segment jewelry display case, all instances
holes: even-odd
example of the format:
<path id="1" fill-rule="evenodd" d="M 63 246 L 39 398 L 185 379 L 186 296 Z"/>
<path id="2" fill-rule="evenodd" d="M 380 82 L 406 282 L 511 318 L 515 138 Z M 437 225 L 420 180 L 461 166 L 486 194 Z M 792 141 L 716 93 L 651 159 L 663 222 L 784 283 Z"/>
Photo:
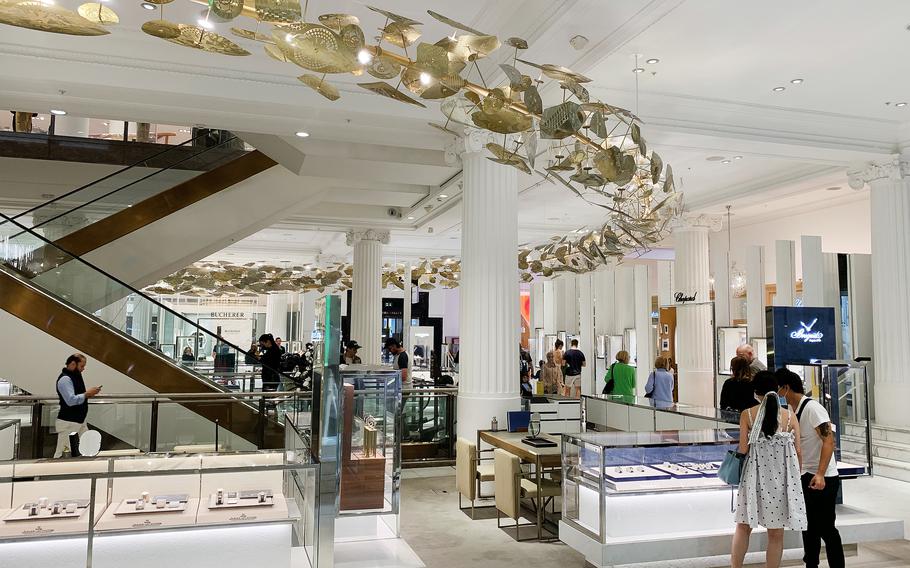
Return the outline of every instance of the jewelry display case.
<path id="1" fill-rule="evenodd" d="M 298 568 L 317 566 L 316 519 L 315 510 L 318 469 L 305 448 L 298 450 L 186 455 L 156 454 L 85 459 L 22 461 L 0 464 L 0 565 L 37 567 L 128 566 L 140 568 L 172 564 L 216 568 L 243 564 Z"/>

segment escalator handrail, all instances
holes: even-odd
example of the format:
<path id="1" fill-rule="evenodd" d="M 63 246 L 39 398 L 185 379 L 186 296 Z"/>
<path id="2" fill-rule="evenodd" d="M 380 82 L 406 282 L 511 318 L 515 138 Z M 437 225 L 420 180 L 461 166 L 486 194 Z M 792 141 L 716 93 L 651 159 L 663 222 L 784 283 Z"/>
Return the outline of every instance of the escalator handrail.
<path id="1" fill-rule="evenodd" d="M 1 212 L 0 217 L 6 222 L 10 222 L 22 230 L 17 235 L 27 233 L 47 246 L 57 250 L 70 257 L 70 262 L 76 261 L 88 267 L 92 270 L 115 282 L 129 292 L 156 306 L 165 312 L 188 324 L 193 328 L 216 339 L 236 351 L 238 355 L 246 354 L 247 350 L 241 348 L 220 337 L 215 333 L 202 327 L 196 322 L 175 311 L 84 259 L 63 249 L 34 231 Z M 65 303 L 72 308 L 97 319 L 112 329 L 116 329 L 103 320 L 36 284 L 29 277 L 28 282 L 60 302 Z M 177 364 L 156 350 L 152 349 L 137 339 L 125 333 L 121 330 L 116 330 L 150 351 L 157 353 L 172 363 Z M 262 364 L 262 368 L 277 373 L 279 377 L 294 381 L 291 377 L 279 369 L 273 369 Z M 208 382 L 213 382 L 187 367 L 180 365 L 180 367 Z"/>
<path id="2" fill-rule="evenodd" d="M 87 184 L 55 197 L 39 205 L 37 205 L 12 217 L 12 219 L 17 219 L 21 217 L 32 213 L 40 209 L 64 199 L 81 191 L 89 188 L 94 185 L 111 178 L 131 169 L 138 167 L 152 159 L 156 158 L 176 149 L 192 143 L 206 136 L 208 134 L 203 134 L 176 145 L 167 145 L 165 149 L 144 158 Z"/>
<path id="3" fill-rule="evenodd" d="M 207 147 L 195 154 L 186 157 L 164 168 L 157 170 L 118 188 L 112 190 L 91 200 L 81 204 L 32 226 L 31 229 L 37 229 L 54 221 L 70 214 L 82 208 L 97 202 L 132 186 L 164 172 L 169 171 L 178 165 L 195 158 L 209 151 L 220 147 L 239 138 L 233 135 L 231 138 L 222 142 L 215 146 Z M 36 211 L 52 202 L 48 202 L 41 206 L 32 209 L 31 211 Z M 17 218 L 26 213 L 24 213 L 12 218 Z M 14 237 L 21 235 L 23 233 L 17 233 Z M 75 192 L 71 192 L 67 195 L 71 195 Z"/>

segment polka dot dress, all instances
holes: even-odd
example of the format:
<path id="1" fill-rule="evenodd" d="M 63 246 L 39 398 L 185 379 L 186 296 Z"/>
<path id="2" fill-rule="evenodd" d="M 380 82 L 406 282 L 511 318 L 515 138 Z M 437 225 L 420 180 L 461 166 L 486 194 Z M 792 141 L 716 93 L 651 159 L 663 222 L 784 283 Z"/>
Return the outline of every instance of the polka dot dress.
<path id="1" fill-rule="evenodd" d="M 762 435 L 750 445 L 738 492 L 735 521 L 755 527 L 760 526 L 770 529 L 785 529 L 801 531 L 807 529 L 807 520 L 805 504 L 800 477 L 800 470 L 794 442 L 794 433 L 789 431 L 779 431 L 769 438 Z M 789 411 L 783 411 L 780 417 L 780 423 L 789 424 Z M 756 420 L 751 429 L 761 428 L 760 420 Z"/>

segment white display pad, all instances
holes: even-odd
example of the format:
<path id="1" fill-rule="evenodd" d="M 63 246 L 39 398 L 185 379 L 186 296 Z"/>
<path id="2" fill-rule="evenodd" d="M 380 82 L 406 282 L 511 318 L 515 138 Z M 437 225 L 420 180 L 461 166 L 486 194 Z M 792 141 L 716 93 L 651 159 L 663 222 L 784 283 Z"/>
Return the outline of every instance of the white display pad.
<path id="1" fill-rule="evenodd" d="M 23 505 L 10 511 L 7 515 L 3 517 L 3 522 L 32 521 L 52 521 L 70 519 L 78 519 L 87 510 L 77 506 L 73 512 L 67 512 L 62 506 L 58 513 L 54 515 L 52 506 L 37 509 L 37 515 L 34 516 L 30 515 L 30 507 Z"/>
<path id="2" fill-rule="evenodd" d="M 221 504 L 217 503 L 217 494 L 210 494 L 207 505 L 208 509 L 226 509 L 256 507 L 270 507 L 274 505 L 274 496 L 270 494 L 266 495 L 264 501 L 259 501 L 258 497 L 248 498 L 240 498 L 237 492 L 225 491 Z"/>
<path id="3" fill-rule="evenodd" d="M 669 473 L 647 466 L 634 465 L 636 466 L 609 466 L 604 468 L 604 475 L 607 479 L 619 482 L 636 481 L 662 480 L 672 478 Z"/>
<path id="4" fill-rule="evenodd" d="M 109 507 L 100 520 L 96 525 L 96 532 L 119 530 L 156 529 L 194 525 L 196 521 L 196 514 L 199 504 L 199 498 L 190 498 L 181 509 L 172 509 L 156 510 L 152 503 L 152 508 L 141 511 L 136 511 L 132 514 L 116 514 L 115 507 Z"/>
<path id="5" fill-rule="evenodd" d="M 33 518 L 25 520 L 0 521 L 0 540 L 13 539 L 37 540 L 44 542 L 50 537 L 61 535 L 77 534 L 84 535 L 88 530 L 88 515 L 84 513 L 88 509 L 77 509 L 82 512 L 80 515 L 63 518 Z M 95 514 L 95 520 L 100 519 L 105 508 L 105 503 L 96 503 Z M 12 509 L 0 510 L 0 519 L 16 511 Z M 0 566 L 6 567 L 3 563 L 6 559 L 3 555 L 2 548 L 0 548 Z M 21 504 L 17 509 L 21 511 Z M 30 566 L 26 564 L 22 566 Z"/>
<path id="6" fill-rule="evenodd" d="M 684 479 L 699 478 L 703 477 L 701 473 L 675 464 L 666 463 L 662 464 L 653 464 L 650 466 L 657 470 L 670 474 L 673 478 L 680 479 Z"/>
<path id="7" fill-rule="evenodd" d="M 198 525 L 249 523 L 255 523 L 275 521 L 284 521 L 292 519 L 291 511 L 288 500 L 282 494 L 275 494 L 272 498 L 271 504 L 264 505 L 258 503 L 254 506 L 244 506 L 238 509 L 236 506 L 215 508 L 204 506 L 199 507 L 196 521 Z M 295 507 L 293 518 L 300 517 Z"/>
<path id="8" fill-rule="evenodd" d="M 165 506 L 160 509 L 157 505 L 158 496 L 152 497 L 150 501 L 145 503 L 142 509 L 138 509 L 136 506 L 140 499 L 128 499 L 122 500 L 113 512 L 114 515 L 136 515 L 163 514 L 186 511 L 187 506 L 188 496 L 184 495 L 174 495 L 170 496 L 161 496 L 165 501 Z"/>

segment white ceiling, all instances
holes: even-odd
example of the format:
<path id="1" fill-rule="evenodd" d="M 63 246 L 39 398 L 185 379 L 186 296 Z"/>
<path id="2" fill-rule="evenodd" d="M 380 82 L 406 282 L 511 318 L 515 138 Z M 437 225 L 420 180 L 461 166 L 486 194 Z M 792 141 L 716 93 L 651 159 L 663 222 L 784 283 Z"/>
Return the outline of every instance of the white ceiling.
<path id="1" fill-rule="evenodd" d="M 910 74 L 902 57 L 910 42 L 910 4 L 904 0 L 879 0 L 873 3 L 838 0 L 731 2 L 724 0 L 514 0 L 506 2 L 374 0 L 381 7 L 423 21 L 424 40 L 433 41 L 452 31 L 425 14 L 427 7 L 502 38 L 518 35 L 532 43 L 522 58 L 568 66 L 595 79 L 588 87 L 600 99 L 637 111 L 650 146 L 672 164 L 690 209 L 721 213 L 732 203 L 738 224 L 868 197 L 846 188 L 844 171 L 851 162 L 890 155 L 910 136 L 910 106 L 885 105 L 910 100 Z M 301 182 L 325 188 L 320 205 L 236 244 L 217 255 L 217 259 L 310 262 L 315 258 L 347 256 L 343 230 L 372 225 L 393 231 L 387 257 L 458 253 L 460 242 L 458 167 L 446 164 L 443 149 L 449 138 L 425 125 L 441 116 L 434 101 L 425 109 L 399 104 L 362 91 L 354 83 L 372 78 L 330 77 L 343 93 L 340 101 L 328 102 L 295 80 L 304 70 L 269 59 L 257 43 L 231 37 L 254 55 L 237 58 L 196 52 L 141 33 L 138 25 L 157 14 L 141 9 L 135 0 L 110 0 L 122 21 L 109 37 L 75 38 L 0 26 L 0 56 L 4 63 L 4 80 L 0 85 L 0 108 L 42 111 L 62 105 L 73 115 L 190 125 L 205 124 L 245 132 L 250 143 L 286 157 L 279 161 L 301 173 Z M 521 176 L 520 242 L 528 242 L 602 222 L 601 213 L 554 185 L 531 176 Z M 359 1 L 309 1 L 310 20 L 327 11 L 357 14 L 368 37 L 385 21 Z M 203 7 L 186 0 L 165 5 L 166 18 L 190 24 L 199 18 Z M 504 48 L 480 66 L 490 84 L 502 78 L 494 64 L 511 59 L 511 49 Z M 254 29 L 255 21 L 242 18 L 216 28 L 228 37 L 231 25 Z M 572 50 L 568 40 L 577 33 L 589 38 L 585 49 Z M 292 136 L 299 129 L 313 134 L 305 141 Z M 389 207 L 400 208 L 402 219 L 388 217 Z M 637 55 L 645 73 L 633 74 Z M 552 89 L 543 93 L 552 102 L 560 95 Z M 58 0 L 73 9 L 79 0 Z M 729 158 L 728 164 L 706 158 Z"/>

